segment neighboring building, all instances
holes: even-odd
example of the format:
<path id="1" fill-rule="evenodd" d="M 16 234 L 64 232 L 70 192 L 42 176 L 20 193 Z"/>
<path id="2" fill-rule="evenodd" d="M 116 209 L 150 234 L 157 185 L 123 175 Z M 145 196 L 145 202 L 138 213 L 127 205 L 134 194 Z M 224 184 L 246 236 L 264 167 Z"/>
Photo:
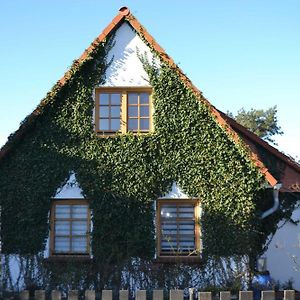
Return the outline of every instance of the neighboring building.
<path id="1" fill-rule="evenodd" d="M 272 275 L 273 279 L 277 280 L 283 286 L 287 286 L 291 283 L 294 289 L 300 290 L 300 224 L 299 226 L 300 218 L 300 209 L 299 207 L 294 210 L 290 220 L 286 220 L 282 221 L 278 224 L 278 229 L 272 238 L 272 239 L 264 256 L 266 260 L 266 266 Z"/>
<path id="2" fill-rule="evenodd" d="M 300 190 L 300 166 L 210 104 L 136 19 L 124 6 L 109 25 L 57 83 L 31 115 L 27 117 L 0 152 L 0 194 L 2 210 L 2 248 L 11 264 L 5 270 L 16 270 L 12 257 L 17 261 L 19 257 L 42 253 L 48 263 L 74 261 L 78 263 L 94 260 L 100 267 L 122 264 L 128 259 L 136 257 L 161 264 L 178 262 L 186 264 L 200 264 L 209 256 L 248 255 L 254 257 L 261 254 L 267 236 L 275 231 L 277 222 L 291 214 Z M 281 208 L 277 209 L 278 191 Z"/>

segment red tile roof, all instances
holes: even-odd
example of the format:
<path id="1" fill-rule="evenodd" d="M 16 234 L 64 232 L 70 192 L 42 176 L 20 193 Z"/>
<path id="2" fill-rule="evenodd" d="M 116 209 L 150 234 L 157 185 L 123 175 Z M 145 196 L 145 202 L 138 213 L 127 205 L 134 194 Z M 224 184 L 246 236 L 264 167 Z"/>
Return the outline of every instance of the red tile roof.
<path id="1" fill-rule="evenodd" d="M 280 159 L 293 168 L 297 171 L 300 172 L 300 165 L 294 160 L 290 157 L 287 156 L 273 147 L 268 143 L 246 128 L 227 115 L 220 111 L 219 110 L 220 113 L 223 117 L 230 125 L 235 131 L 239 131 L 248 137 L 249 139 L 263 147 L 278 158 Z"/>
<path id="2" fill-rule="evenodd" d="M 285 169 L 284 167 L 283 173 L 279 181 L 283 184 L 282 192 L 283 191 L 300 192 L 300 165 L 292 158 L 287 156 L 273 147 L 265 141 L 257 136 L 257 135 L 250 131 L 222 112 L 220 112 L 233 129 L 240 135 L 243 140 L 250 148 L 252 152 L 256 154 L 259 158 L 263 160 L 260 156 L 258 147 L 261 147 L 269 153 L 269 155 L 273 155 L 279 161 L 285 164 Z"/>
<path id="3" fill-rule="evenodd" d="M 300 183 L 300 166 L 288 157 L 281 153 L 277 150 L 248 130 L 244 127 L 240 125 L 223 113 L 219 111 L 203 96 L 201 91 L 194 86 L 190 80 L 175 63 L 141 24 L 131 13 L 127 7 L 121 7 L 118 14 L 96 39 L 91 44 L 84 52 L 75 63 L 82 63 L 94 49 L 112 32 L 123 22 L 126 20 L 136 31 L 140 36 L 141 34 L 146 41 L 159 55 L 161 59 L 175 69 L 182 80 L 198 97 L 196 97 L 207 106 L 215 117 L 217 121 L 233 139 L 237 143 L 241 142 L 238 132 L 242 132 L 244 134 L 251 140 L 257 143 L 272 153 L 286 164 L 294 169 L 299 176 L 299 181 L 293 183 L 296 185 Z M 30 126 L 29 126 L 41 113 L 46 103 L 42 100 L 36 109 L 28 116 L 26 120 L 3 147 L 0 152 L 0 160 L 4 158 L 13 148 L 11 141 L 17 142 L 22 140 Z M 265 166 L 255 149 L 249 145 L 251 157 L 254 163 L 265 177 L 268 183 L 273 186 L 278 182 Z M 57 84 L 61 87 L 68 81 L 71 75 L 70 71 L 67 71 Z"/>

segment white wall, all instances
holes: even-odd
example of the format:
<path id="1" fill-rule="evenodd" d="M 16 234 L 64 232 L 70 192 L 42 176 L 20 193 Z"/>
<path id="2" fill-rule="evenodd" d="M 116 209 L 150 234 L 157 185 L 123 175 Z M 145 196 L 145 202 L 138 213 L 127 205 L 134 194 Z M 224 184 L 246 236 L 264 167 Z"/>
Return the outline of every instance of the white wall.
<path id="1" fill-rule="evenodd" d="M 185 194 L 177 184 L 176 182 L 173 182 L 171 189 L 167 194 L 159 198 L 161 199 L 165 199 L 163 198 L 170 199 L 168 198 L 177 199 L 186 199 L 191 198 L 186 194 Z"/>
<path id="2" fill-rule="evenodd" d="M 284 224 L 284 222 L 280 222 L 278 226 L 279 228 L 276 232 L 268 248 L 268 249 L 264 255 L 267 260 L 267 268 L 270 272 L 271 277 L 275 280 L 279 280 L 282 284 L 292 278 L 294 281 L 294 288 L 300 291 L 300 223 L 297 225 L 289 221 Z M 297 208 L 293 213 L 292 220 L 296 221 L 300 220 L 300 208 Z"/>
<path id="3" fill-rule="evenodd" d="M 74 173 L 71 173 L 70 176 L 65 185 L 60 188 L 57 189 L 54 199 L 84 199 L 83 192 L 76 179 L 76 177 Z"/>
<path id="4" fill-rule="evenodd" d="M 150 86 L 148 80 L 148 76 L 144 69 L 140 60 L 138 57 L 137 52 L 141 54 L 146 53 L 150 62 L 153 56 L 149 48 L 135 32 L 129 24 L 123 23 L 118 29 L 115 34 L 113 48 L 109 51 L 107 61 L 109 62 L 112 58 L 112 62 L 106 72 L 106 82 L 103 86 L 115 87 L 124 86 L 138 87 L 141 86 Z"/>

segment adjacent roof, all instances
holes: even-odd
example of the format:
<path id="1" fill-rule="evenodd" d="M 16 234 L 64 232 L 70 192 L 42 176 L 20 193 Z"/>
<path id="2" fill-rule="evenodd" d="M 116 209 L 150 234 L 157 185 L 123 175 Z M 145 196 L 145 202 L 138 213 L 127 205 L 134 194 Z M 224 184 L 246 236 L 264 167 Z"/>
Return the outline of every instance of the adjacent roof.
<path id="1" fill-rule="evenodd" d="M 84 52 L 75 63 L 81 63 L 87 58 L 90 53 L 94 51 L 100 43 L 104 41 L 107 36 L 115 30 L 125 21 L 129 23 L 139 35 L 143 36 L 145 40 L 157 53 L 163 61 L 173 67 L 184 82 L 198 97 L 197 98 L 204 102 L 211 111 L 219 124 L 223 127 L 236 143 L 240 143 L 242 139 L 249 147 L 252 160 L 257 165 L 269 184 L 273 186 L 279 182 L 283 183 L 284 190 L 289 191 L 295 191 L 300 192 L 300 165 L 293 160 L 282 153 L 239 124 L 222 112 L 218 110 L 202 95 L 201 91 L 194 86 L 190 80 L 160 46 L 141 24 L 131 13 L 127 7 L 121 7 L 118 14 L 95 40 L 91 44 Z M 8 142 L 4 145 L 0 151 L 0 163 L 26 135 L 31 126 L 43 111 L 43 107 L 47 105 L 46 101 L 42 100 L 35 110 L 29 115 L 14 134 L 10 136 Z M 281 176 L 276 176 L 268 169 L 271 169 L 262 155 L 261 148 L 266 151 L 267 155 L 272 155 L 283 164 Z M 66 84 L 70 78 L 70 69 L 64 75 L 57 83 L 58 89 Z"/>
<path id="2" fill-rule="evenodd" d="M 242 139 L 249 147 L 252 153 L 257 156 L 259 160 L 263 161 L 265 165 L 269 168 L 271 173 L 273 168 L 281 169 L 277 177 L 278 180 L 283 186 L 281 190 L 291 192 L 300 192 L 300 166 L 295 160 L 279 151 L 268 143 L 246 128 L 238 123 L 234 120 L 222 112 L 220 110 L 219 112 L 222 116 L 231 127 Z M 276 164 L 272 166 L 268 159 L 273 157 L 276 162 Z"/>

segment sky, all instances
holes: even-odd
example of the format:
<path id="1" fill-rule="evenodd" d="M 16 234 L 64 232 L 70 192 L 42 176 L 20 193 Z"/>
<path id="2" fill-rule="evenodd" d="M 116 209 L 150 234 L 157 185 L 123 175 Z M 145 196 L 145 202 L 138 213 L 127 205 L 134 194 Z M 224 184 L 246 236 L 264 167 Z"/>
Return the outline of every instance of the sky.
<path id="1" fill-rule="evenodd" d="M 26 116 L 30 114 L 55 83 L 98 35 L 110 22 L 122 6 L 127 6 L 149 32 L 174 60 L 210 102 L 220 110 L 236 113 L 240 109 L 266 109 L 277 104 L 278 114 L 278 122 L 285 134 L 276 139 L 280 150 L 289 155 L 300 158 L 300 11 L 300 0 L 185 0 L 145 1 L 131 0 L 124 1 L 114 0 L 109 1 L 93 0 L 53 0 L 49 1 L 31 0 L 15 0 L 13 1 L 0 1 L 0 148 L 6 141 L 8 136 L 15 131 Z"/>

